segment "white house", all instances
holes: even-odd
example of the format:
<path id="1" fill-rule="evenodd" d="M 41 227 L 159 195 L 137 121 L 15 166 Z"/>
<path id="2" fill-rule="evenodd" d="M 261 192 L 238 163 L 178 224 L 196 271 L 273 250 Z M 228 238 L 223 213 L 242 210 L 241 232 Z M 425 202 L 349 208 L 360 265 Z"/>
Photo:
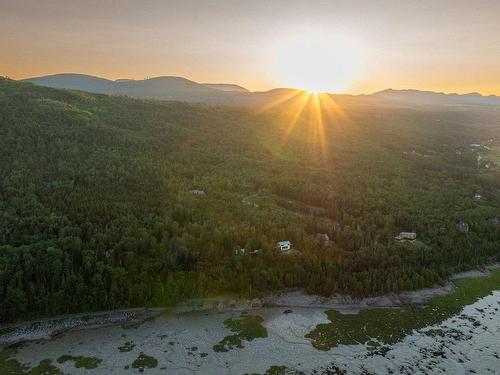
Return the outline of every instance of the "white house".
<path id="1" fill-rule="evenodd" d="M 460 221 L 457 225 L 458 230 L 462 233 L 467 233 L 469 230 L 470 229 L 469 224 L 463 221 Z"/>
<path id="2" fill-rule="evenodd" d="M 238 248 L 240 249 L 235 249 L 234 252 L 235 255 L 244 255 L 246 251 L 246 249 L 244 248 Z"/>
<path id="3" fill-rule="evenodd" d="M 206 195 L 205 191 L 201 190 L 191 190 L 190 192 L 195 195 L 199 195 L 202 196 Z"/>
<path id="4" fill-rule="evenodd" d="M 412 242 L 416 240 L 416 233 L 414 232 L 400 232 L 400 234 L 399 235 L 395 237 L 395 240 L 403 242 L 406 241 L 410 241 Z"/>
<path id="5" fill-rule="evenodd" d="M 291 250 L 292 249 L 292 245 L 291 241 L 286 240 L 284 241 L 280 241 L 275 244 L 275 248 L 280 250 L 282 252 L 286 252 Z"/>

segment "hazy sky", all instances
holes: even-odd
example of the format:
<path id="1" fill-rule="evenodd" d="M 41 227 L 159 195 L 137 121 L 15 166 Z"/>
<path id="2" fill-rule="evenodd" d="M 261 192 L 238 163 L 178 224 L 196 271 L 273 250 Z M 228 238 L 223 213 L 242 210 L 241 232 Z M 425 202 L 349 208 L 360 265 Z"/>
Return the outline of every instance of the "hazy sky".
<path id="1" fill-rule="evenodd" d="M 412 88 L 460 92 L 478 91 L 485 94 L 500 94 L 500 1 L 462 0 L 311 1 L 277 0 L 273 1 L 107 0 L 0 0 L 0 74 L 16 79 L 61 72 L 79 72 L 111 78 L 143 78 L 147 76 L 176 75 L 203 82 L 228 82 L 240 84 L 254 90 L 294 84 L 297 72 L 309 63 L 311 71 L 322 73 L 331 65 L 330 76 L 344 77 L 342 86 L 332 87 L 331 91 L 370 92 L 386 88 Z M 321 51 L 329 51 L 328 60 L 321 65 Z M 321 42 L 320 47 L 302 48 L 310 39 L 312 44 Z"/>

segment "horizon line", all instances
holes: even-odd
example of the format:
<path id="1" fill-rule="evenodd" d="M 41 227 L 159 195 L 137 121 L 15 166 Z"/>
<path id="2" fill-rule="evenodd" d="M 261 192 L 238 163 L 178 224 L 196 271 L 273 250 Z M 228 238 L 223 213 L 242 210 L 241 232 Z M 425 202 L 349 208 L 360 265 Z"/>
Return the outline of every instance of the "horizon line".
<path id="1" fill-rule="evenodd" d="M 251 90 L 241 84 L 233 82 L 222 82 L 218 81 L 214 82 L 199 82 L 184 76 L 176 75 L 169 75 L 147 76 L 141 79 L 127 78 L 121 78 L 113 79 L 101 76 L 86 73 L 72 72 L 62 72 L 58 73 L 51 73 L 43 75 L 30 76 L 18 79 L 12 78 L 7 75 L 2 76 L 16 81 L 27 81 L 32 79 L 36 79 L 64 75 L 77 75 L 106 80 L 112 82 L 118 82 L 122 80 L 137 81 L 144 81 L 161 78 L 174 78 L 183 79 L 201 85 L 233 85 L 238 86 L 248 91 L 248 93 L 261 93 L 276 90 L 294 90 L 308 92 L 308 90 L 294 87 L 279 86 L 267 89 L 257 90 Z M 457 95 L 461 96 L 474 95 L 479 95 L 483 97 L 500 97 L 500 94 L 485 94 L 478 91 L 450 92 L 444 91 L 436 91 L 428 89 L 402 88 L 386 87 L 386 88 L 370 92 L 355 93 L 347 91 L 341 91 L 333 92 L 327 91 L 317 92 L 317 94 L 342 95 L 359 96 L 367 96 L 388 91 L 415 91 L 423 93 L 430 93 L 448 95 Z"/>

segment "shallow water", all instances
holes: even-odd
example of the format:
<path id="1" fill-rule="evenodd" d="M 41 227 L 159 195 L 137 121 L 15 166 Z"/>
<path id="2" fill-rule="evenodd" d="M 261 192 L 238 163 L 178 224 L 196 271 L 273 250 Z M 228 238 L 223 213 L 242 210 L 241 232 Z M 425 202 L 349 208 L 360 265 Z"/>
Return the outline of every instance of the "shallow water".
<path id="1" fill-rule="evenodd" d="M 441 324 L 416 331 L 397 344 L 380 346 L 375 350 L 363 345 L 342 345 L 327 351 L 319 351 L 303 336 L 319 324 L 329 322 L 322 308 L 292 308 L 292 313 L 284 314 L 285 308 L 264 308 L 249 310 L 249 314 L 262 316 L 269 337 L 243 341 L 244 348 L 234 348 L 226 352 L 215 352 L 212 347 L 225 337 L 234 333 L 224 326 L 224 320 L 231 317 L 240 318 L 241 312 L 219 312 L 215 311 L 184 313 L 171 316 L 159 316 L 135 328 L 117 326 L 68 332 L 52 339 L 28 343 L 20 348 L 15 356 L 19 362 L 33 366 L 47 358 L 65 374 L 128 374 L 139 373 L 139 369 L 134 369 L 131 365 L 141 352 L 156 359 L 158 363 L 155 368 L 145 368 L 144 374 L 225 374 L 264 373 L 272 366 L 283 366 L 308 373 L 336 373 L 327 371 L 342 370 L 355 374 L 368 373 L 384 374 L 388 373 L 467 374 L 472 370 L 479 374 L 500 374 L 500 292 L 496 291 L 473 304 L 465 307 L 461 313 L 446 320 Z M 64 354 L 98 358 L 103 360 L 96 369 L 75 368 L 73 361 L 59 363 L 55 360 Z M 119 350 L 126 342 L 133 343 L 133 349 L 124 352 Z"/>

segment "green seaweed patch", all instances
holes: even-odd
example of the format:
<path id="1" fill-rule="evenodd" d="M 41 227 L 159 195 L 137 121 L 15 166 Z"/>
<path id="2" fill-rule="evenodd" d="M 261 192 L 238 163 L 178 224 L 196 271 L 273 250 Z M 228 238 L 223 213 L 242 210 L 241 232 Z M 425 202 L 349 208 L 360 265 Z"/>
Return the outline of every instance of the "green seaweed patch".
<path id="1" fill-rule="evenodd" d="M 15 349 L 16 352 L 20 349 L 28 345 L 28 342 L 26 341 L 22 341 L 15 343 L 8 346 L 9 349 Z M 40 342 L 44 342 L 46 341 L 42 341 Z"/>
<path id="2" fill-rule="evenodd" d="M 151 356 L 149 356 L 141 352 L 137 359 L 132 363 L 132 368 L 139 368 L 141 367 L 146 368 L 156 368 L 158 364 L 158 363 L 157 359 Z"/>
<path id="3" fill-rule="evenodd" d="M 290 369 L 286 366 L 271 366 L 265 373 L 264 375 L 288 375 L 295 374 L 295 372 Z"/>
<path id="4" fill-rule="evenodd" d="M 250 341 L 254 340 L 256 338 L 264 338 L 268 336 L 268 333 L 266 329 L 261 323 L 264 321 L 262 317 L 251 315 L 246 315 L 237 320 L 230 318 L 224 321 L 225 326 L 236 334 L 227 336 L 218 343 L 213 346 L 213 350 L 216 352 L 226 352 L 234 348 L 243 348 L 243 340 Z"/>
<path id="5" fill-rule="evenodd" d="M 119 347 L 118 348 L 120 352 L 129 352 L 133 350 L 135 346 L 134 342 L 132 341 L 126 341 L 125 344 Z"/>
<path id="6" fill-rule="evenodd" d="M 445 334 L 444 330 L 440 329 L 432 329 L 425 332 L 426 335 L 432 337 L 444 337 L 445 335 Z"/>
<path id="7" fill-rule="evenodd" d="M 0 374 L 5 375 L 62 375 L 63 373 L 56 367 L 52 365 L 52 359 L 45 359 L 41 361 L 38 365 L 32 368 L 26 365 L 22 364 L 13 357 L 17 354 L 17 349 L 13 348 L 8 348 L 0 351 Z"/>
<path id="8" fill-rule="evenodd" d="M 427 335 L 427 336 L 434 337 L 445 337 L 453 339 L 455 342 L 460 341 L 467 339 L 467 336 L 462 332 L 454 328 L 445 330 L 439 329 L 431 329 L 423 333 Z"/>
<path id="9" fill-rule="evenodd" d="M 38 366 L 34 367 L 27 372 L 27 374 L 32 375 L 63 375 L 63 373 L 58 368 L 53 365 L 52 364 L 52 359 L 45 359 L 40 362 Z"/>
<path id="10" fill-rule="evenodd" d="M 22 365 L 14 358 L 17 353 L 17 349 L 11 348 L 6 348 L 0 352 L 0 374 L 11 375 L 24 374 L 29 367 Z"/>
<path id="11" fill-rule="evenodd" d="M 69 361 L 73 361 L 74 363 L 75 368 L 78 368 L 93 369 L 97 368 L 102 361 L 102 359 L 94 357 L 76 356 L 67 355 L 63 355 L 57 359 L 57 362 L 61 364 L 66 362 Z"/>
<path id="12" fill-rule="evenodd" d="M 363 310 L 355 315 L 344 315 L 334 310 L 325 311 L 330 323 L 320 324 L 304 337 L 312 340 L 312 345 L 318 350 L 328 350 L 342 344 L 346 345 L 355 344 L 365 344 L 374 340 L 384 344 L 393 344 L 401 340 L 414 330 L 437 324 L 458 313 L 465 307 L 488 295 L 493 291 L 500 289 L 500 268 L 491 272 L 490 277 L 482 277 L 459 280 L 455 282 L 456 286 L 454 293 L 444 296 L 439 296 L 431 298 L 426 306 L 418 308 L 407 307 L 399 309 L 393 308 L 376 308 Z"/>

